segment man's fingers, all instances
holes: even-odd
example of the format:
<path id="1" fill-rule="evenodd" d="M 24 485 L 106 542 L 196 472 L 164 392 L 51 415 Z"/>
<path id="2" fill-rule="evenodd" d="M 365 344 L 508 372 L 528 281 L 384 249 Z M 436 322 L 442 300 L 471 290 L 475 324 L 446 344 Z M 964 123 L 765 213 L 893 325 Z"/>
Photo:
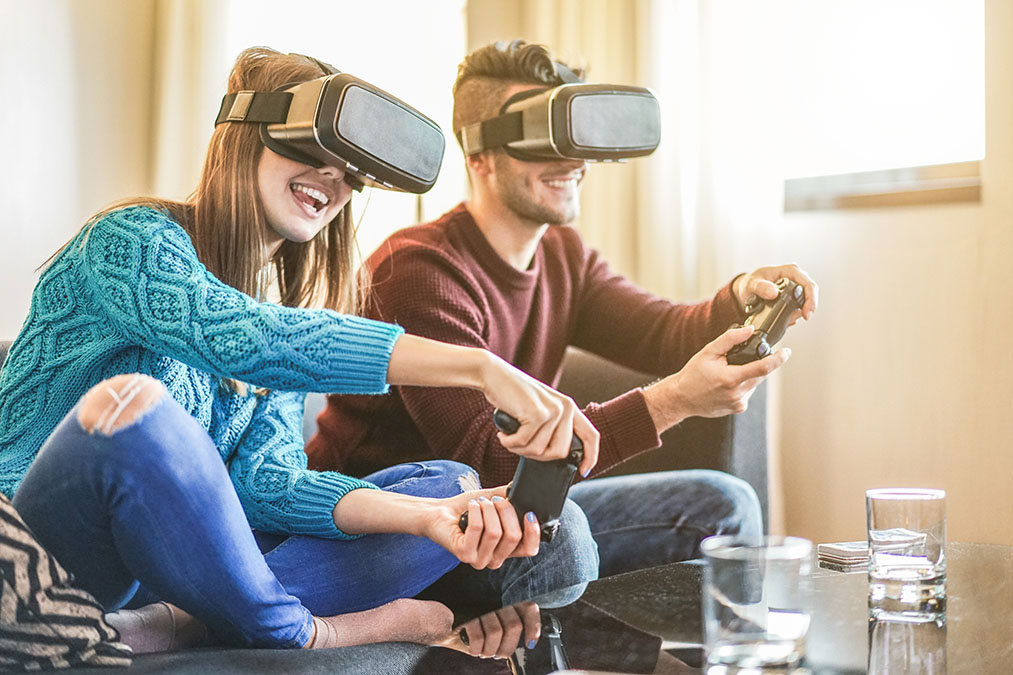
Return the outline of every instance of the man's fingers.
<path id="1" fill-rule="evenodd" d="M 772 300 L 777 298 L 779 291 L 777 285 L 773 281 L 766 279 L 753 277 L 747 284 L 747 288 L 751 293 L 768 300 Z"/>
<path id="2" fill-rule="evenodd" d="M 756 329 L 752 326 L 748 326 L 731 327 L 707 345 L 704 349 L 716 356 L 727 354 L 732 348 L 748 339 Z"/>
<path id="3" fill-rule="evenodd" d="M 812 315 L 816 310 L 818 303 L 818 286 L 813 280 L 809 279 L 807 283 L 803 284 L 806 298 L 805 302 L 802 308 L 802 314 L 806 320 L 810 319 Z"/>
<path id="4" fill-rule="evenodd" d="M 808 320 L 816 310 L 818 303 L 818 286 L 810 276 L 796 264 L 788 264 L 776 269 L 777 273 L 781 276 L 790 278 L 797 283 L 802 285 L 806 299 L 801 309 L 803 317 Z"/>
<path id="5" fill-rule="evenodd" d="M 738 375 L 740 383 L 757 378 L 764 378 L 785 363 L 791 357 L 791 349 L 786 346 L 761 359 L 738 366 L 731 366 L 738 369 Z"/>

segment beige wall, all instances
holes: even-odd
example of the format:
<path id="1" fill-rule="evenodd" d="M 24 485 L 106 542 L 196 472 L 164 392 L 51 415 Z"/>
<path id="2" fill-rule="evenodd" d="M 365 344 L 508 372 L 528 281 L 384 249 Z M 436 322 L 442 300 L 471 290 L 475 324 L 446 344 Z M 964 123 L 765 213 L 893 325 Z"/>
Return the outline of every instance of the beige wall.
<path id="1" fill-rule="evenodd" d="M 982 204 L 796 214 L 785 217 L 778 233 L 777 247 L 807 264 L 822 285 L 820 318 L 793 337 L 795 355 L 783 374 L 781 430 L 787 530 L 822 541 L 864 537 L 864 489 L 876 486 L 933 486 L 947 489 L 949 539 L 1013 544 L 1013 417 L 1010 413 L 1013 358 L 1009 345 L 1013 327 L 1013 125 L 1013 2 L 986 0 L 987 155 L 984 165 Z"/>
<path id="2" fill-rule="evenodd" d="M 0 117 L 6 161 L 0 164 L 0 238 L 4 258 L 0 270 L 0 338 L 15 336 L 28 310 L 30 294 L 36 280 L 35 269 L 79 228 L 86 217 L 114 199 L 148 191 L 151 171 L 149 142 L 152 119 L 150 60 L 141 46 L 149 41 L 153 23 L 153 3 L 126 0 L 109 0 L 99 3 L 68 3 L 46 0 L 30 3 L 0 0 L 0 80 L 4 93 Z"/>

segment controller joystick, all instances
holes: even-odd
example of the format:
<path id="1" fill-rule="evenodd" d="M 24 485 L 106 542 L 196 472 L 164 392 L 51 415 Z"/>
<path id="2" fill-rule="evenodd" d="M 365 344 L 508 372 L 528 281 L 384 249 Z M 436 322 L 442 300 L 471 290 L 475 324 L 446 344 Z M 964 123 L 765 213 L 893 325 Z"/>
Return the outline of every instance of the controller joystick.
<path id="1" fill-rule="evenodd" d="M 777 298 L 770 300 L 755 298 L 746 305 L 745 310 L 747 317 L 743 325 L 750 325 L 755 327 L 754 333 L 744 342 L 732 348 L 726 356 L 729 364 L 741 365 L 764 358 L 772 352 L 772 348 L 783 336 L 794 312 L 805 304 L 805 294 L 802 286 L 787 278 L 782 278 L 777 283 L 779 291 Z"/>
<path id="2" fill-rule="evenodd" d="M 524 513 L 533 512 L 539 521 L 541 533 L 540 537 L 543 542 L 550 542 L 559 526 L 559 518 L 575 474 L 583 458 L 583 444 L 575 434 L 571 439 L 570 453 L 565 459 L 542 461 L 521 457 L 507 493 L 507 499 L 514 505 L 522 530 L 524 526 Z M 515 433 L 520 426 L 517 420 L 504 411 L 494 410 L 493 417 L 494 425 L 507 435 Z M 467 530 L 468 513 L 464 511 L 459 520 L 459 526 L 462 532 Z"/>

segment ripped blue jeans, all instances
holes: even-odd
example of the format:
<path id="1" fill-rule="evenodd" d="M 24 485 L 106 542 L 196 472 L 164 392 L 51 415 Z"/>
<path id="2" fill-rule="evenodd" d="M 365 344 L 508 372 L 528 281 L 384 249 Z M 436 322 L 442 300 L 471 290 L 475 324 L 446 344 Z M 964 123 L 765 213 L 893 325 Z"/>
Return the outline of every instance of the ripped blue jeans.
<path id="1" fill-rule="evenodd" d="M 14 496 L 13 503 L 37 538 L 75 578 L 76 584 L 92 593 L 108 611 L 158 598 L 169 601 L 201 619 L 218 638 L 230 644 L 267 647 L 302 647 L 311 636 L 311 614 L 332 615 L 375 607 L 395 599 L 414 595 L 460 564 L 452 554 L 428 539 L 402 534 L 376 534 L 349 541 L 334 541 L 298 535 L 287 537 L 252 533 L 217 448 L 199 424 L 167 394 L 137 421 L 108 435 L 85 431 L 74 408 L 48 438 Z M 499 570 L 473 573 L 490 577 L 499 601 L 512 602 L 562 586 L 586 582 L 597 576 L 597 556 L 584 514 L 574 504 L 559 536 L 533 559 L 511 559 Z M 386 490 L 425 497 L 445 497 L 462 493 L 461 477 L 472 469 L 448 460 L 393 466 L 365 478 Z"/>

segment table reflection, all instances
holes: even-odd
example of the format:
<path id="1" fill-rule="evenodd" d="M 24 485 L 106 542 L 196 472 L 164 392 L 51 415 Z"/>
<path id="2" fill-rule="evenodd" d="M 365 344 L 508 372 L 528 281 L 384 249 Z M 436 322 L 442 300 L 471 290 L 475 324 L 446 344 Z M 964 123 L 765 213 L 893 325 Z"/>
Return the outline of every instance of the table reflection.
<path id="1" fill-rule="evenodd" d="M 664 641 L 661 637 L 633 626 L 582 599 L 561 607 L 540 606 L 537 602 L 529 601 L 490 612 L 461 623 L 435 645 L 444 649 L 431 650 L 423 665 L 433 671 L 454 666 L 478 673 L 514 673 L 526 675 L 540 675 L 567 669 L 592 670 L 632 673 L 668 673 L 674 675 L 700 672 L 685 661 L 663 649 Z M 474 662 L 464 666 L 460 655 L 468 655 Z M 446 650 L 452 650 L 458 654 L 450 655 Z"/>
<path id="2" fill-rule="evenodd" d="M 914 622 L 879 620 L 870 620 L 869 631 L 869 648 L 868 671 L 870 675 L 894 675 L 912 673 L 924 675 L 945 675 L 947 671 L 946 650 L 946 628 L 945 617 L 935 622 Z"/>
<path id="3" fill-rule="evenodd" d="M 440 640 L 440 646 L 424 650 L 422 662 L 413 661 L 412 673 L 547 673 L 563 668 L 629 673 L 701 673 L 703 627 L 701 621 L 702 564 L 692 562 L 665 566 L 601 579 L 564 597 L 542 598 L 491 613 L 480 607 L 461 612 L 454 606 L 455 630 Z M 956 543 L 948 546 L 947 613 L 944 621 L 917 623 L 881 619 L 870 623 L 867 573 L 815 569 L 812 580 L 814 612 L 807 645 L 806 668 L 814 675 L 835 675 L 923 673 L 956 675 L 1009 672 L 1013 657 L 1013 572 L 1013 547 Z"/>

